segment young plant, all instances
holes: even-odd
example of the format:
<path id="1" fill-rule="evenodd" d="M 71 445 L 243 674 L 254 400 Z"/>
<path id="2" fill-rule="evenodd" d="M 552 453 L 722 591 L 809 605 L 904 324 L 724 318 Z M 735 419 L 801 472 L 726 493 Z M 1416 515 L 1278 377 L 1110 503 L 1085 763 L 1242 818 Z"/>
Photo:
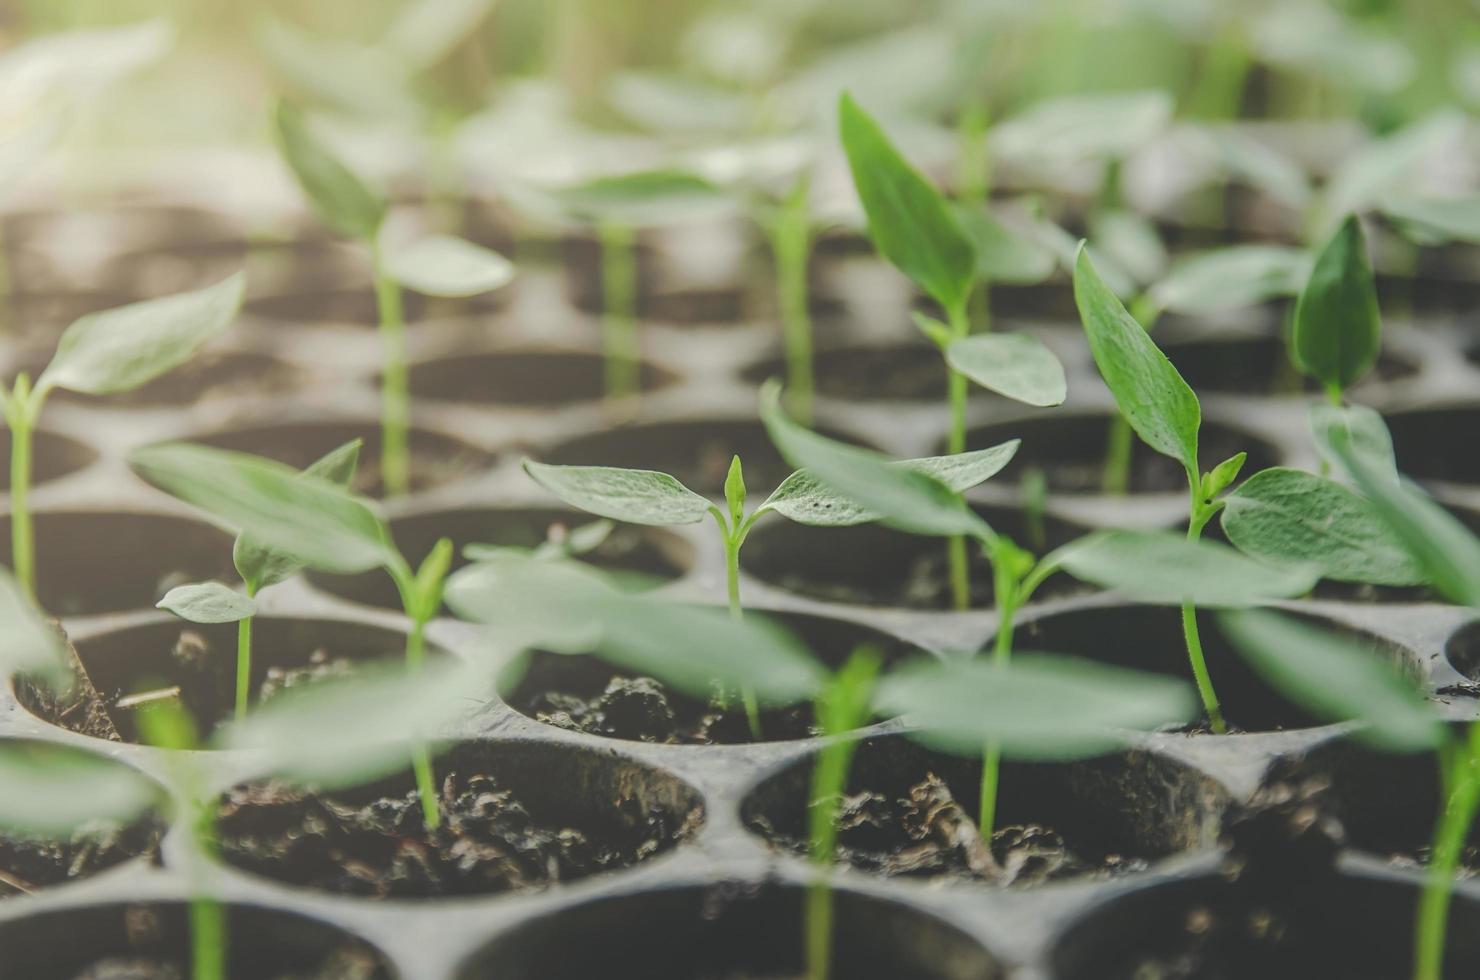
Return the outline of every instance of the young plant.
<path id="1" fill-rule="evenodd" d="M 381 388 L 382 429 L 380 471 L 387 495 L 402 496 L 410 489 L 410 461 L 408 439 L 410 412 L 405 322 L 402 301 L 402 287 L 436 297 L 465 298 L 500 288 L 513 279 L 513 265 L 499 254 L 452 235 L 431 235 L 406 243 L 393 242 L 386 229 L 387 203 L 315 137 L 303 112 L 290 102 L 280 101 L 274 114 L 279 150 L 321 219 L 333 232 L 369 247 L 383 349 Z"/>
<path id="2" fill-rule="evenodd" d="M 1360 222 L 1354 214 L 1347 217 L 1316 258 L 1308 280 L 1297 301 L 1290 338 L 1291 359 L 1300 370 L 1320 382 L 1331 404 L 1341 406 L 1346 390 L 1364 376 L 1376 364 L 1381 342 L 1381 324 L 1374 278 Z"/>
<path id="3" fill-rule="evenodd" d="M 726 557 L 727 598 L 732 617 L 742 616 L 739 569 L 740 550 L 757 521 L 772 511 L 803 525 L 834 527 L 855 525 L 875 520 L 879 515 L 837 499 L 802 470 L 792 474 L 762 503 L 746 515 L 747 492 L 740 457 L 735 456 L 725 483 L 725 505 L 722 509 L 666 473 L 606 467 L 548 465 L 525 459 L 523 468 L 540 485 L 566 503 L 595 515 L 636 524 L 660 526 L 699 523 L 712 516 L 718 530 Z M 964 491 L 990 478 L 1008 464 L 1018 448 L 1017 440 L 988 449 L 955 455 L 908 460 L 896 465 L 934 474 L 955 491 Z M 752 734 L 759 736 L 759 717 L 752 695 L 741 689 Z"/>
<path id="4" fill-rule="evenodd" d="M 976 246 L 945 197 L 904 159 L 877 123 L 845 93 L 839 105 L 839 126 L 855 187 L 868 219 L 869 232 L 879 252 L 945 310 L 946 322 L 918 315 L 915 323 L 940 350 L 947 363 L 950 420 L 946 452 L 957 455 L 965 450 L 968 380 L 1008 397 L 1035 406 L 1058 405 L 1065 399 L 1066 387 L 1062 367 L 1052 353 L 1029 333 L 995 333 L 972 336 L 968 308 L 981 268 Z M 954 607 L 967 608 L 970 592 L 965 535 L 957 534 L 947 538 Z"/>
<path id="5" fill-rule="evenodd" d="M 147 480 L 209 513 L 271 552 L 288 557 L 302 566 L 332 573 L 353 575 L 382 567 L 394 581 L 411 626 L 405 652 L 405 668 L 413 677 L 422 670 L 425 657 L 424 628 L 441 607 L 442 587 L 453 557 L 452 541 L 441 538 L 416 570 L 393 544 L 389 530 L 367 501 L 323 479 L 307 479 L 296 469 L 248 455 L 183 444 L 149 446 L 134 452 L 129 461 Z M 430 756 L 423 745 L 413 748 L 413 765 L 426 827 L 435 828 L 440 820 Z"/>
<path id="6" fill-rule="evenodd" d="M 292 556 L 274 551 L 245 534 L 239 534 L 233 546 L 233 563 L 244 585 L 245 595 L 214 581 L 179 586 L 170 590 L 156 605 L 189 622 L 201 624 L 238 623 L 234 716 L 239 720 L 246 715 L 250 698 L 252 625 L 257 611 L 256 596 L 262 589 L 286 580 L 302 569 L 302 563 Z M 346 489 L 353 480 L 362 440 L 356 439 L 330 452 L 303 471 L 304 477 L 325 480 Z"/>
<path id="7" fill-rule="evenodd" d="M 71 324 L 61 336 L 55 355 L 34 384 L 25 372 L 19 374 L 8 392 L 0 385 L 0 407 L 11 435 L 10 494 L 12 566 L 25 592 L 34 600 L 36 583 L 34 535 L 28 497 L 31 479 L 33 432 L 48 396 L 56 388 L 96 396 L 131 391 L 190 359 L 202 346 L 225 330 L 240 309 L 245 281 L 239 273 L 202 290 L 132 304 L 83 316 Z"/>

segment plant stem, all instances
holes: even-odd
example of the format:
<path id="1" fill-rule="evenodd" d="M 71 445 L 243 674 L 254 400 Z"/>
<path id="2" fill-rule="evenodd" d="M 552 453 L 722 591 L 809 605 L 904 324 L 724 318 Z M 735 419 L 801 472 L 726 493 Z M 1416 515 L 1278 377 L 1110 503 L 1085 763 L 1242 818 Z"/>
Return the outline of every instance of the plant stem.
<path id="1" fill-rule="evenodd" d="M 1449 790 L 1435 828 L 1428 870 L 1416 917 L 1413 980 L 1441 980 L 1447 925 L 1455 874 L 1466 836 L 1480 805 L 1480 723 L 1469 727 L 1468 746 L 1451 753 L 1443 781 Z"/>
<path id="2" fill-rule="evenodd" d="M 811 244 L 807 195 L 799 194 L 796 201 L 788 200 L 772 229 L 772 248 L 778 285 L 778 294 L 787 370 L 787 392 L 791 411 L 802 425 L 811 425 L 814 393 L 814 374 L 811 321 L 809 307 L 808 262 Z"/>
<path id="3" fill-rule="evenodd" d="M 236 690 L 235 695 L 235 719 L 240 722 L 247 716 L 251 679 L 251 656 L 253 617 L 249 616 L 238 621 Z"/>
<path id="4" fill-rule="evenodd" d="M 1102 491 L 1108 495 L 1120 496 L 1126 494 L 1129 488 L 1130 465 L 1133 448 L 1133 431 L 1123 414 L 1117 413 L 1111 422 L 1107 439 L 1106 458 L 1102 476 Z"/>
<path id="5" fill-rule="evenodd" d="M 1184 602 L 1181 607 L 1182 626 L 1187 650 L 1197 689 L 1209 718 L 1212 731 L 1217 734 L 1226 734 L 1227 730 L 1218 698 L 1214 690 L 1206 664 L 1196 617 L 1196 607 L 1190 602 Z M 1217 510 L 1215 506 L 1206 505 L 1200 498 L 1199 481 L 1194 471 L 1188 473 L 1191 486 L 1191 514 L 1188 527 L 1187 541 L 1198 541 L 1203 528 Z"/>
<path id="6" fill-rule="evenodd" d="M 410 473 L 408 442 L 409 418 L 409 400 L 405 327 L 400 285 L 384 271 L 378 242 L 374 249 L 374 279 L 383 349 L 381 394 L 382 414 L 381 478 L 388 496 L 402 496 L 409 491 Z"/>
<path id="7" fill-rule="evenodd" d="M 740 598 L 739 575 L 739 556 L 742 539 L 741 529 L 737 528 L 732 532 L 725 528 L 725 546 L 728 607 L 733 620 L 742 619 L 743 613 Z M 756 740 L 762 739 L 762 732 L 758 702 L 753 688 L 747 684 L 741 686 L 741 697 L 751 737 Z"/>
<path id="8" fill-rule="evenodd" d="M 44 394 L 33 394 L 29 375 L 23 372 L 15 380 L 13 391 L 4 399 L 5 418 L 11 433 L 10 499 L 13 572 L 28 598 L 34 603 L 36 599 L 35 584 L 35 555 L 34 532 L 28 500 L 32 474 L 32 440 L 35 421 L 39 415 Z"/>
<path id="9" fill-rule="evenodd" d="M 427 830 L 434 830 L 440 825 L 440 813 L 437 801 L 433 766 L 425 740 L 419 739 L 412 746 L 412 757 L 416 786 L 423 813 L 424 823 Z M 413 619 L 412 629 L 408 637 L 405 657 L 408 673 L 415 673 L 421 669 L 425 655 L 424 630 L 425 622 L 419 619 Z"/>
<path id="10" fill-rule="evenodd" d="M 197 895 L 189 901 L 189 915 L 192 949 L 192 980 L 226 980 L 226 931 L 223 907 L 213 898 Z"/>
<path id="11" fill-rule="evenodd" d="M 948 367 L 948 398 L 951 418 L 947 446 L 947 454 L 963 453 L 966 448 L 966 411 L 968 388 L 965 376 Z M 948 539 L 948 558 L 953 608 L 966 611 L 970 603 L 970 577 L 966 541 L 963 536 L 957 535 Z M 958 339 L 969 335 L 970 325 L 966 310 L 966 302 L 949 311 L 949 324 L 953 336 Z"/>
<path id="12" fill-rule="evenodd" d="M 1010 662 L 1014 630 L 1014 619 L 1019 597 L 1018 592 L 1020 583 L 1004 561 L 993 561 L 993 570 L 999 620 L 994 644 L 993 661 L 996 666 L 1005 666 Z M 1000 746 L 995 743 L 985 745 L 979 802 L 978 825 L 981 838 L 989 844 L 995 827 L 1000 771 Z"/>
<path id="13" fill-rule="evenodd" d="M 601 267 L 603 310 L 603 337 L 606 389 L 609 398 L 621 398 L 635 394 L 639 389 L 639 352 L 636 321 L 637 268 L 634 248 L 635 234 L 631 228 L 615 222 L 600 222 L 597 227 L 601 251 Z"/>

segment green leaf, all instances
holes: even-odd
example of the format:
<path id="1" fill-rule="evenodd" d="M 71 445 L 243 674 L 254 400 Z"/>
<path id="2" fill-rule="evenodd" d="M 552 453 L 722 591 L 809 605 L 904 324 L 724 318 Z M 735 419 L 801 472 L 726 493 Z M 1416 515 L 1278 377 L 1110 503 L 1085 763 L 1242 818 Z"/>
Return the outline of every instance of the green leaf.
<path id="1" fill-rule="evenodd" d="M 329 679 L 289 689 L 256 708 L 244 719 L 227 725 L 214 742 L 220 748 L 254 753 L 262 766 L 277 776 L 325 789 L 355 786 L 409 768 L 413 744 L 423 739 L 435 739 L 439 727 L 457 716 L 459 710 L 478 704 L 479 696 L 490 687 L 489 672 L 449 657 L 429 662 L 409 675 L 403 663 L 390 662 L 361 665 L 351 677 Z"/>
<path id="2" fill-rule="evenodd" d="M 1065 400 L 1067 392 L 1064 370 L 1057 357 L 1034 336 L 1025 332 L 972 334 L 952 342 L 946 350 L 946 359 L 951 368 L 983 387 L 1017 401 L 1040 407 L 1059 405 Z"/>
<path id="3" fill-rule="evenodd" d="M 496 4 L 496 0 L 414 0 L 401 6 L 384 37 L 384 45 L 393 50 L 402 61 L 419 70 L 431 68 L 444 58 L 484 20 Z"/>
<path id="4" fill-rule="evenodd" d="M 1382 214 L 1399 225 L 1415 227 L 1430 242 L 1480 242 L 1480 194 L 1444 197 L 1412 194 L 1390 195 L 1381 205 Z"/>
<path id="5" fill-rule="evenodd" d="M 1309 591 L 1319 578 L 1315 569 L 1306 566 L 1268 563 L 1243 555 L 1229 546 L 1210 541 L 1190 541 L 1181 535 L 1165 531 L 1114 530 L 1093 533 L 1061 549 L 1060 565 L 1079 579 L 1144 602 L 1178 605 L 1187 602 L 1204 607 L 1235 608 L 1261 604 L 1270 600 L 1300 595 Z"/>
<path id="6" fill-rule="evenodd" d="M 66 837 L 102 820 L 129 826 L 162 801 L 163 795 L 159 787 L 134 768 L 78 749 L 27 741 L 0 741 L 0 785 L 6 788 L 0 795 L 0 824 L 8 833 L 34 837 Z"/>
<path id="7" fill-rule="evenodd" d="M 1092 211 L 1090 223 L 1090 237 L 1100 252 L 1139 284 L 1154 282 L 1165 273 L 1169 259 L 1167 250 L 1156 229 L 1149 219 L 1129 210 Z"/>
<path id="8" fill-rule="evenodd" d="M 1074 280 L 1075 298 L 1093 357 L 1121 412 L 1133 430 L 1154 450 L 1180 461 L 1190 473 L 1196 474 L 1200 408 L 1197 397 L 1151 338 L 1100 278 L 1085 249 L 1081 247 L 1075 263 Z"/>
<path id="9" fill-rule="evenodd" d="M 1309 420 L 1314 441 L 1323 459 L 1334 464 L 1340 464 L 1341 458 L 1332 447 L 1338 439 L 1353 452 L 1362 456 L 1376 469 L 1389 473 L 1393 481 L 1397 480 L 1397 467 L 1391 435 L 1382 418 L 1377 412 L 1364 406 L 1336 406 L 1325 403 L 1314 403 L 1309 410 Z"/>
<path id="10" fill-rule="evenodd" d="M 1221 519 L 1226 536 L 1240 551 L 1264 561 L 1306 563 L 1319 568 L 1323 578 L 1397 586 L 1421 585 L 1425 577 L 1399 537 L 1390 529 L 1373 503 L 1341 484 L 1302 471 L 1272 467 L 1254 475 L 1228 497 Z"/>
<path id="11" fill-rule="evenodd" d="M 918 311 L 912 311 L 912 319 L 922 334 L 944 352 L 955 339 L 955 333 L 948 325 L 935 318 Z"/>
<path id="12" fill-rule="evenodd" d="M 839 103 L 840 132 L 856 190 L 868 218 L 869 232 L 880 253 L 948 311 L 963 308 L 975 281 L 977 257 L 971 241 L 944 196 L 904 159 L 878 124 L 846 93 Z"/>
<path id="13" fill-rule="evenodd" d="M 258 609 L 254 600 L 218 582 L 207 582 L 174 587 L 155 605 L 191 623 L 212 624 L 236 622 L 254 616 Z"/>
<path id="14" fill-rule="evenodd" d="M 69 30 L 41 35 L 11 46 L 0 55 L 0 100 L 11 114 L 42 110 L 46 100 L 68 99 L 86 101 L 105 94 L 129 76 L 160 60 L 169 50 L 175 39 L 175 29 L 165 17 L 116 26 Z M 51 111 L 63 108 L 52 100 Z"/>
<path id="15" fill-rule="evenodd" d="M 1162 90 L 1070 95 L 1042 101 L 996 126 L 990 135 L 995 151 L 1004 157 L 1025 162 L 1070 163 L 1081 161 L 1123 158 L 1155 138 L 1171 120 L 1174 101 Z"/>
<path id="16" fill-rule="evenodd" d="M 409 289 L 432 296 L 460 298 L 472 296 L 497 289 L 512 281 L 515 266 L 504 256 L 458 237 L 443 235 L 431 235 L 396 249 L 385 257 L 385 270 L 390 277 Z"/>
<path id="17" fill-rule="evenodd" d="M 956 535 L 991 536 L 991 530 L 967 506 L 956 490 L 928 474 L 900 465 L 878 454 L 831 440 L 796 424 L 779 408 L 780 386 L 770 382 L 761 390 L 762 417 L 772 440 L 781 455 L 794 466 L 806 470 L 822 485 L 868 514 L 877 514 L 884 523 L 915 534 L 947 536 Z"/>
<path id="18" fill-rule="evenodd" d="M 1058 256 L 1051 248 L 1034 238 L 1017 232 L 999 220 L 985 207 L 969 207 L 952 201 L 955 216 L 973 247 L 976 258 L 976 277 L 985 282 L 1030 285 L 1047 280 L 1058 269 Z"/>
<path id="19" fill-rule="evenodd" d="M 307 479 L 290 467 L 251 455 L 186 444 L 167 444 L 145 447 L 130 454 L 131 465 L 144 479 L 213 515 L 229 527 L 258 539 L 265 546 L 292 556 L 306 566 L 333 573 L 354 574 L 385 565 L 393 559 L 387 530 L 366 501 L 322 480 Z"/>
<path id="20" fill-rule="evenodd" d="M 279 149 L 321 219 L 337 234 L 363 241 L 374 240 L 387 210 L 384 201 L 361 181 L 359 177 L 317 140 L 301 110 L 287 101 L 279 101 L 276 114 L 276 124 Z"/>
<path id="21" fill-rule="evenodd" d="M 1194 316 L 1214 314 L 1251 307 L 1278 298 L 1298 294 L 1309 276 L 1312 263 L 1309 253 L 1302 249 L 1271 245 L 1238 245 L 1189 256 L 1174 263 L 1168 272 L 1148 293 L 1157 309 Z"/>
<path id="22" fill-rule="evenodd" d="M 233 552 L 234 566 L 248 588 L 249 593 L 254 594 L 262 589 L 285 580 L 300 571 L 304 565 L 291 555 L 276 551 L 246 534 L 239 534 L 234 543 Z M 362 439 L 356 438 L 333 450 L 303 470 L 303 476 L 326 481 L 341 488 L 348 488 L 353 478 L 362 446 Z"/>
<path id="23" fill-rule="evenodd" d="M 102 395 L 131 390 L 187 361 L 207 342 L 223 332 L 235 317 L 241 305 L 245 284 L 244 276 L 239 273 L 201 290 L 131 304 L 83 316 L 71 324 L 61 337 L 56 354 L 39 379 L 36 389 L 62 388 L 90 395 Z"/>
<path id="24" fill-rule="evenodd" d="M 586 222 L 611 222 L 635 228 L 656 227 L 700 218 L 728 208 L 731 203 L 721 188 L 696 174 L 675 170 L 650 170 L 621 175 L 596 178 L 581 184 L 545 192 L 570 216 Z"/>
<path id="25" fill-rule="evenodd" d="M 670 475 L 654 471 L 595 466 L 549 465 L 526 459 L 523 463 L 524 470 L 538 483 L 565 503 L 595 515 L 625 522 L 646 525 L 667 525 L 695 523 L 706 519 L 712 506 L 707 499 L 694 492 Z"/>
<path id="26" fill-rule="evenodd" d="M 327 109 L 361 117 L 417 121 L 423 112 L 416 102 L 404 65 L 384 49 L 336 37 L 310 35 L 274 16 L 264 15 L 255 29 L 256 44 L 274 73 L 293 93 Z"/>
<path id="27" fill-rule="evenodd" d="M 1216 123 L 1203 132 L 1212 143 L 1215 155 L 1232 178 L 1259 190 L 1294 211 L 1303 212 L 1308 206 L 1312 196 L 1311 182 L 1302 167 L 1290 158 L 1272 148 L 1253 135 L 1238 129 L 1230 129 Z"/>
<path id="28" fill-rule="evenodd" d="M 1345 390 L 1366 374 L 1376 362 L 1380 344 L 1381 323 L 1374 280 L 1360 223 L 1354 215 L 1348 217 L 1318 255 L 1308 281 L 1297 302 L 1291 339 L 1292 356 L 1298 367 L 1330 388 Z"/>
<path id="29" fill-rule="evenodd" d="M 1436 710 L 1421 694 L 1416 683 L 1379 652 L 1354 639 L 1322 630 L 1271 612 L 1249 611 L 1219 615 L 1220 629 L 1258 672 L 1280 692 L 1328 722 L 1363 721 L 1354 737 L 1377 748 L 1395 752 L 1412 752 L 1437 748 L 1445 736 L 1444 727 Z"/>
<path id="30" fill-rule="evenodd" d="M 806 470 L 798 470 L 791 474 L 770 496 L 759 510 L 773 510 L 798 523 L 815 526 L 850 526 L 880 519 L 880 513 L 870 511 L 831 489 Z M 891 462 L 885 465 L 905 468 L 929 475 L 958 494 L 989 479 L 1010 462 L 1020 445 L 1020 440 L 1012 440 L 987 449 L 957 454 Z"/>
<path id="31" fill-rule="evenodd" d="M 439 539 L 417 570 L 414 582 L 415 603 L 408 612 L 415 621 L 426 622 L 435 616 L 442 604 L 445 582 L 454 554 L 454 544 L 450 538 L 444 537 Z"/>
<path id="32" fill-rule="evenodd" d="M 739 526 L 743 519 L 747 493 L 741 461 L 739 455 L 733 455 L 724 485 L 724 492 L 732 528 Z"/>
<path id="33" fill-rule="evenodd" d="M 1462 133 L 1467 123 L 1462 114 L 1449 110 L 1411 124 L 1391 135 L 1376 141 L 1355 153 L 1347 155 L 1328 183 L 1325 198 L 1326 213 L 1332 217 L 1367 210 L 1391 192 L 1400 188 L 1420 163 L 1432 157 Z"/>
<path id="34" fill-rule="evenodd" d="M 983 657 L 916 662 L 893 671 L 880 682 L 874 706 L 880 714 L 904 714 L 907 723 L 919 729 L 911 735 L 938 748 L 976 756 L 988 742 L 1000 746 L 1003 757 L 1028 760 L 1067 760 L 1095 756 L 1127 745 L 1134 733 L 1187 722 L 1198 712 L 1192 687 L 1177 677 L 1138 672 L 1073 658 L 1028 653 L 1014 655 L 1012 663 L 1000 666 Z"/>
<path id="35" fill-rule="evenodd" d="M 1385 466 L 1375 464 L 1369 455 L 1352 447 L 1342 431 L 1335 431 L 1330 447 L 1359 488 L 1373 504 L 1382 518 L 1403 542 L 1424 573 L 1424 580 L 1451 601 L 1480 609 L 1480 541 L 1458 520 L 1412 485 L 1395 479 Z"/>
<path id="36" fill-rule="evenodd" d="M 1215 500 L 1239 475 L 1247 459 L 1247 453 L 1242 451 L 1216 465 L 1201 481 L 1201 495 L 1205 501 Z"/>
<path id="37" fill-rule="evenodd" d="M 72 680 L 66 649 L 59 629 L 39 613 L 34 603 L 23 591 L 8 569 L 0 567 L 0 633 L 5 639 L 0 645 L 0 684 L 14 676 L 28 676 L 43 681 L 56 690 L 68 690 Z"/>

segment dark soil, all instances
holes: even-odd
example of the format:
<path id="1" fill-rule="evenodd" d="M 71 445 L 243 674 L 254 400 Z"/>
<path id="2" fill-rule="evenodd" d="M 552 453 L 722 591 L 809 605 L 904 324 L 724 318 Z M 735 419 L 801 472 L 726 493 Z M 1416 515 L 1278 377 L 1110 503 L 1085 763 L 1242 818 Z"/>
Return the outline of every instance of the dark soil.
<path id="1" fill-rule="evenodd" d="M 31 893 L 104 870 L 141 856 L 157 857 L 160 829 L 155 823 L 146 820 L 127 827 L 109 823 L 83 828 L 65 840 L 37 840 L 0 837 L 0 898 Z"/>
<path id="2" fill-rule="evenodd" d="M 425 830 L 420 803 L 414 791 L 378 797 L 363 804 L 270 783 L 235 788 L 225 799 L 217 819 L 223 856 L 237 866 L 283 881 L 338 893 L 377 898 L 485 894 L 546 886 L 637 863 L 688 834 L 693 816 L 657 810 L 630 833 L 597 835 L 536 819 L 512 792 L 487 773 L 450 771 L 443 775 L 440 794 L 441 824 L 434 832 Z"/>
<path id="3" fill-rule="evenodd" d="M 970 879 L 1001 886 L 1033 884 L 1086 875 L 1105 877 L 1145 869 L 1146 861 L 1109 855 L 1094 863 L 1077 856 L 1054 830 L 1037 824 L 1008 825 L 993 832 L 990 846 L 984 846 L 978 825 L 941 779 L 930 772 L 901 798 L 870 790 L 841 796 L 837 822 L 839 833 L 835 859 L 856 868 L 891 877 L 950 877 Z M 808 853 L 808 840 L 779 832 L 758 815 L 751 817 L 752 828 L 774 842 L 797 853 Z"/>
<path id="4" fill-rule="evenodd" d="M 873 401 L 897 400 L 932 401 L 945 399 L 947 370 L 939 350 L 918 345 L 890 347 L 856 347 L 819 351 L 814 358 L 814 383 L 816 392 L 823 396 L 840 400 Z M 757 384 L 773 377 L 785 377 L 786 362 L 779 358 L 763 362 L 746 370 L 745 379 Z"/>
<path id="5" fill-rule="evenodd" d="M 372 980 L 383 975 L 380 964 L 375 957 L 361 946 L 347 945 L 328 954 L 316 969 L 263 976 L 254 976 L 243 980 Z M 71 980 L 189 980 L 189 971 L 183 960 L 120 956 L 98 961 L 75 975 Z"/>

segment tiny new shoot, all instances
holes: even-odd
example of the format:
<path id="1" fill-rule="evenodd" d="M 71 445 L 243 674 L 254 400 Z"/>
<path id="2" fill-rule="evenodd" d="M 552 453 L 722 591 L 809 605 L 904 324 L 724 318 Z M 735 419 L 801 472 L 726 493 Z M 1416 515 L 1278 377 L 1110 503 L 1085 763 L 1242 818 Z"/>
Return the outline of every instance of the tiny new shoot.
<path id="1" fill-rule="evenodd" d="M 389 530 L 367 501 L 323 479 L 307 478 L 293 468 L 253 456 L 185 444 L 149 446 L 134 452 L 129 460 L 136 470 L 152 483 L 211 514 L 272 552 L 289 557 L 302 566 L 335 574 L 357 574 L 381 567 L 392 577 L 411 625 L 405 652 L 405 668 L 413 678 L 422 671 L 425 658 L 425 627 L 441 608 L 443 583 L 452 563 L 453 547 L 451 539 L 440 539 L 417 569 L 395 548 Z M 426 827 L 435 828 L 441 822 L 431 761 L 424 743 L 413 744 L 412 760 Z"/>
<path id="2" fill-rule="evenodd" d="M 524 460 L 524 469 L 536 482 L 564 502 L 594 515 L 635 524 L 665 526 L 698 523 L 712 517 L 718 531 L 726 557 L 726 595 L 732 617 L 741 617 L 740 552 L 751 531 L 762 517 L 774 512 L 800 524 L 825 527 L 851 526 L 879 519 L 877 514 L 839 498 L 802 470 L 791 474 L 759 505 L 746 514 L 747 491 L 740 457 L 734 456 L 727 476 L 723 507 L 694 492 L 669 474 L 646 470 L 590 466 L 553 465 Z M 955 491 L 964 491 L 995 475 L 1011 460 L 1019 445 L 1015 440 L 991 448 L 963 454 L 907 460 L 895 465 L 934 474 Z M 752 697 L 742 690 L 752 735 L 759 738 L 759 716 Z"/>
<path id="3" fill-rule="evenodd" d="M 456 236 L 430 235 L 405 243 L 393 241 L 387 226 L 388 203 L 316 137 L 301 109 L 284 100 L 276 108 L 275 125 L 280 152 L 321 220 L 335 233 L 369 247 L 383 349 L 381 379 L 381 479 L 388 496 L 402 496 L 410 490 L 409 424 L 410 420 L 406 331 L 402 287 L 427 295 L 450 298 L 466 298 L 502 287 L 514 277 L 514 266 L 503 256 Z"/>
<path id="4" fill-rule="evenodd" d="M 244 289 L 244 278 L 239 273 L 202 290 L 132 304 L 83 316 L 71 324 L 61 336 L 55 355 L 34 384 L 23 371 L 8 392 L 0 385 L 0 407 L 11 435 L 10 488 L 12 567 L 25 592 L 35 599 L 36 578 L 34 533 L 28 499 L 31 480 L 33 434 L 47 397 L 53 390 L 61 389 L 99 397 L 133 390 L 189 360 L 201 347 L 224 331 L 239 311 Z"/>
<path id="5" fill-rule="evenodd" d="M 968 306 L 981 274 L 978 248 L 949 201 L 902 156 L 879 125 L 846 93 L 839 104 L 839 126 L 855 187 L 866 214 L 869 230 L 877 251 L 945 310 L 946 322 L 917 314 L 916 325 L 940 350 L 947 364 L 949 424 L 946 446 L 949 455 L 965 452 L 968 380 L 1019 402 L 1041 407 L 1061 404 L 1067 392 L 1063 370 L 1054 354 L 1028 333 L 972 334 Z M 965 535 L 947 538 L 953 603 L 958 610 L 969 605 L 970 587 Z"/>
<path id="6" fill-rule="evenodd" d="M 232 549 L 234 566 L 243 583 L 245 595 L 219 582 L 211 581 L 174 587 L 157 603 L 157 607 L 173 613 L 184 620 L 199 624 L 238 623 L 238 634 L 234 708 L 234 717 L 239 720 L 245 716 L 250 702 L 252 628 L 257 609 L 256 597 L 262 589 L 286 580 L 302 569 L 302 564 L 292 556 L 276 552 L 245 534 L 239 534 Z M 326 480 L 346 489 L 351 484 L 357 464 L 362 440 L 356 439 L 328 453 L 303 471 L 304 477 Z"/>

